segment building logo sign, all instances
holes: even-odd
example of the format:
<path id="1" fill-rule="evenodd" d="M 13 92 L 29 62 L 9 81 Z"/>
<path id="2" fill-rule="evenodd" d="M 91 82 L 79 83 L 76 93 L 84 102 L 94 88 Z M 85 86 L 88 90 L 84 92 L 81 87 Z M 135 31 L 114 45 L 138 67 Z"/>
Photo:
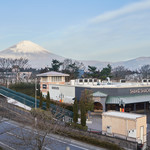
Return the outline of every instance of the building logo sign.
<path id="1" fill-rule="evenodd" d="M 150 93 L 150 88 L 145 88 L 147 89 L 130 89 L 130 94 L 134 94 L 143 93 Z"/>
<path id="2" fill-rule="evenodd" d="M 52 89 L 57 90 L 59 90 L 59 87 L 52 87 Z"/>

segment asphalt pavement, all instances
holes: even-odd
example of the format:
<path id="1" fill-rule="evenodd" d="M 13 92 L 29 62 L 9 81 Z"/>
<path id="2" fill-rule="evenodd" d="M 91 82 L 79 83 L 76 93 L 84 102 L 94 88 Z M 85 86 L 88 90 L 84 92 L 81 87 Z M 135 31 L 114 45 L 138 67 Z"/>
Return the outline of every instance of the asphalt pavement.
<path id="1" fill-rule="evenodd" d="M 67 146 L 68 148 L 68 150 L 105 150 L 105 149 L 94 146 L 81 142 L 68 138 L 60 136 L 53 134 L 47 134 L 44 139 L 43 136 L 44 133 L 38 133 L 37 131 L 33 130 L 29 127 L 23 127 L 19 124 L 16 122 L 9 120 L 4 120 L 0 122 L 0 146 L 4 147 L 5 149 L 16 150 L 32 150 L 33 148 L 33 146 L 37 146 L 37 143 L 42 141 L 43 140 L 38 140 L 38 138 L 41 139 L 43 138 L 44 140 L 43 148 L 43 149 L 48 150 L 66 150 Z"/>

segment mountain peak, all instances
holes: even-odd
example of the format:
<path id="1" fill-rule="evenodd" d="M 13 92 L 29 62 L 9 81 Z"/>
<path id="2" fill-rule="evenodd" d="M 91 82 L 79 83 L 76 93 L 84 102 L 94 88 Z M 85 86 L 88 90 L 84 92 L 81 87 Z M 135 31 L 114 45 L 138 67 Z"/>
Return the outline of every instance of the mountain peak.
<path id="1" fill-rule="evenodd" d="M 42 68 L 49 65 L 53 59 L 56 59 L 61 61 L 64 60 L 64 57 L 59 56 L 52 53 L 40 46 L 30 41 L 24 40 L 2 51 L 0 51 L 0 58 L 10 58 L 14 59 L 19 58 L 27 58 L 29 61 L 29 65 L 30 65 L 35 68 Z"/>
<path id="2" fill-rule="evenodd" d="M 42 53 L 40 52 L 45 53 L 49 53 L 49 51 L 48 51 L 42 47 L 30 41 L 26 40 L 25 40 L 23 41 L 22 41 L 17 44 L 7 49 L 7 50 L 10 49 L 9 50 L 14 52 L 15 53 L 19 53 L 17 52 L 22 53 L 40 53 L 38 52 Z"/>

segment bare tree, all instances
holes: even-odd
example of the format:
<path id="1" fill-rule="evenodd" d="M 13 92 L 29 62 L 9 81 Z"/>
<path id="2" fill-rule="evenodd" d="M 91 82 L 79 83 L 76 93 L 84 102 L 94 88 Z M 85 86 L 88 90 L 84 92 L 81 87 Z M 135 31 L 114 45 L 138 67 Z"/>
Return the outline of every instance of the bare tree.
<path id="1" fill-rule="evenodd" d="M 113 78 L 117 80 L 124 79 L 125 79 L 126 75 L 132 74 L 131 73 L 131 71 L 127 69 L 123 66 L 119 66 L 115 68 L 112 70 L 112 72 Z"/>
<path id="2" fill-rule="evenodd" d="M 24 58 L 15 59 L 7 58 L 0 58 L 0 62 L 1 74 L 1 79 L 2 83 L 7 85 L 9 83 L 7 82 L 12 82 L 12 81 L 15 76 L 16 79 L 14 80 L 18 81 L 19 79 L 19 73 L 21 68 L 25 69 L 26 68 L 28 67 L 28 59 Z"/>
<path id="3" fill-rule="evenodd" d="M 145 65 L 141 67 L 139 71 L 142 76 L 142 78 L 149 78 L 150 76 L 150 65 Z"/>
<path id="4" fill-rule="evenodd" d="M 0 62 L 1 74 L 0 73 L 1 77 L 0 77 L 2 81 L 2 84 L 7 84 L 7 80 L 8 72 L 11 67 L 12 63 L 12 59 L 6 58 L 8 59 L 4 58 L 0 58 Z"/>
<path id="5" fill-rule="evenodd" d="M 83 63 L 78 61 L 74 61 L 70 59 L 65 59 L 62 65 L 62 71 L 63 73 L 67 73 L 70 74 L 70 79 L 74 79 L 78 78 L 79 74 L 80 69 L 81 70 L 84 70 L 85 68 Z"/>
<path id="6" fill-rule="evenodd" d="M 46 145 L 51 146 L 51 144 L 56 144 L 58 143 L 54 143 L 54 141 L 46 137 L 51 133 L 56 133 L 62 125 L 62 121 L 64 114 L 64 112 L 56 109 L 55 110 L 51 110 L 51 108 L 47 111 L 45 111 L 41 109 L 32 109 L 30 112 L 24 111 L 22 109 L 18 111 L 19 108 L 15 109 L 15 106 L 11 104 L 8 104 L 6 100 L 2 100 L 1 102 L 0 100 L 0 124 L 3 120 L 3 117 L 8 117 L 20 123 L 17 128 L 15 127 L 14 127 L 7 129 L 6 130 L 4 125 L 2 132 L 0 132 L 1 136 L 3 134 L 10 134 L 10 138 L 12 138 L 13 140 L 14 136 L 16 140 L 9 141 L 10 144 L 15 147 L 21 149 L 28 148 L 32 150 L 38 149 L 39 150 L 45 149 Z M 30 126 L 30 128 L 28 129 L 26 129 L 26 125 Z M 17 132 L 14 132 L 14 130 L 17 130 Z M 59 134 L 61 133 L 59 130 Z M 5 142 L 7 141 L 2 141 Z"/>
<path id="7" fill-rule="evenodd" d="M 16 59 L 12 59 L 12 66 L 14 66 L 14 65 L 19 67 L 20 68 L 26 68 L 28 63 L 28 59 L 24 58 L 20 57 L 22 58 Z"/>

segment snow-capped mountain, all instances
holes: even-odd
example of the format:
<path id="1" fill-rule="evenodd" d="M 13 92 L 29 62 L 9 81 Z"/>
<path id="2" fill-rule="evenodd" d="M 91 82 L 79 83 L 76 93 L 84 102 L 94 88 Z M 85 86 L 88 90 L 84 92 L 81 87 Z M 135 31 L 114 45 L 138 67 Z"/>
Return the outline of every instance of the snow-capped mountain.
<path id="1" fill-rule="evenodd" d="M 0 51 L 0 57 L 5 58 L 22 58 L 20 57 L 27 58 L 29 61 L 29 66 L 33 67 L 34 68 L 43 68 L 47 66 L 50 66 L 51 64 L 52 59 L 56 59 L 60 61 L 63 61 L 65 58 L 61 56 L 55 54 L 34 43 L 30 41 L 23 41 L 19 43 L 6 49 L 2 51 Z M 107 66 L 107 64 L 110 64 L 113 68 L 119 66 L 123 66 L 126 68 L 133 70 L 140 68 L 141 66 L 149 64 L 150 66 L 150 57 L 139 57 L 139 58 L 128 60 L 129 61 L 111 62 L 94 61 L 81 61 L 79 62 L 83 62 L 86 67 L 89 65 L 94 66 L 95 66 L 99 69 L 103 69 L 102 68 Z"/>
<path id="2" fill-rule="evenodd" d="M 11 52 L 10 56 L 8 57 L 14 57 L 13 54 L 15 54 L 19 55 L 21 53 L 27 54 L 38 53 L 48 53 L 50 52 L 40 46 L 30 41 L 21 41 L 23 42 L 19 42 L 18 44 L 8 48 L 8 49 L 2 51 L 0 52 L 6 55 L 8 55 L 8 51 L 9 53 Z"/>
<path id="3" fill-rule="evenodd" d="M 62 61 L 64 60 L 64 58 L 60 56 L 54 54 L 40 46 L 30 41 L 22 41 L 17 44 L 6 49 L 2 51 L 0 51 L 0 57 L 5 58 L 14 58 L 12 59 L 19 58 L 27 58 L 29 61 L 29 65 L 32 67 L 36 68 L 40 68 L 48 66 L 50 66 L 52 59 L 56 59 Z"/>

